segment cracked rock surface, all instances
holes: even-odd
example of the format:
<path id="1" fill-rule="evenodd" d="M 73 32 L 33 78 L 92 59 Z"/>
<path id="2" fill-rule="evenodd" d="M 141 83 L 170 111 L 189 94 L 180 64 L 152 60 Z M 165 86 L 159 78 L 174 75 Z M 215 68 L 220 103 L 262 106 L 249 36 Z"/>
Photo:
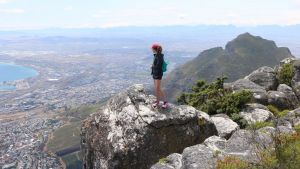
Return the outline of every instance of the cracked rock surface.
<path id="1" fill-rule="evenodd" d="M 103 109 L 84 121 L 82 125 L 81 142 L 83 153 L 84 168 L 88 169 L 92 168 L 111 169 L 125 169 L 129 168 L 136 169 L 145 169 L 150 167 L 161 158 L 173 153 L 181 153 L 184 148 L 201 143 L 210 136 L 218 134 L 215 126 L 207 114 L 189 106 L 178 106 L 172 105 L 166 110 L 159 108 L 154 109 L 150 106 L 156 98 L 145 94 L 143 85 L 134 85 L 126 91 L 111 98 Z M 172 159 L 176 162 L 176 155 Z"/>

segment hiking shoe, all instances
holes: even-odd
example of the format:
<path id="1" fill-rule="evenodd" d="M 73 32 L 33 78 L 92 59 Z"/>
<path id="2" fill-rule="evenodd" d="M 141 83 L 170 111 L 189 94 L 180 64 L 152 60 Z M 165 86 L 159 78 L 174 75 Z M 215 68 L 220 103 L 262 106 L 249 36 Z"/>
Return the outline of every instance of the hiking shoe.
<path id="1" fill-rule="evenodd" d="M 159 101 L 155 101 L 152 105 L 153 109 L 154 108 L 158 107 L 159 103 Z"/>
<path id="2" fill-rule="evenodd" d="M 162 106 L 163 109 L 167 109 L 169 106 L 170 105 L 166 102 L 164 102 L 164 104 Z"/>

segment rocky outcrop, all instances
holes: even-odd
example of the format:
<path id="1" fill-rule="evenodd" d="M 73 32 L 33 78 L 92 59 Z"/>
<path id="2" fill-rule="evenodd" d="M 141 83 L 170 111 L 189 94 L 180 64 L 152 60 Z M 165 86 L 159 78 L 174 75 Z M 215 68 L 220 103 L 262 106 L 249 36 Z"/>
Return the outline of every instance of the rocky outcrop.
<path id="1" fill-rule="evenodd" d="M 264 122 L 269 121 L 274 117 L 273 115 L 265 106 L 257 104 L 249 104 L 239 113 L 241 117 L 242 117 L 246 120 L 248 124 L 250 124 L 258 122 Z"/>
<path id="2" fill-rule="evenodd" d="M 244 78 L 247 79 L 248 79 L 253 82 L 263 87 L 264 87 L 265 90 L 275 90 L 277 87 L 277 83 L 278 83 L 276 78 L 276 74 L 273 68 L 272 68 L 265 66 L 256 70 L 249 75 Z"/>
<path id="3" fill-rule="evenodd" d="M 280 109 L 293 109 L 297 107 L 299 103 L 299 101 L 295 93 L 294 93 L 292 88 L 284 84 L 280 84 L 278 87 L 277 91 L 269 91 L 268 94 L 268 103 L 277 107 Z"/>
<path id="4" fill-rule="evenodd" d="M 211 117 L 212 120 L 215 125 L 218 132 L 218 136 L 228 139 L 229 139 L 233 132 L 239 129 L 239 125 L 232 120 L 225 114 L 218 114 Z"/>
<path id="5" fill-rule="evenodd" d="M 290 111 L 289 111 L 287 115 L 280 119 L 279 120 L 279 125 L 283 125 L 288 127 L 290 128 L 294 127 L 298 125 L 300 125 L 300 108 L 297 108 L 297 109 Z"/>
<path id="6" fill-rule="evenodd" d="M 249 124 L 253 124 L 259 122 L 271 122 L 274 127 L 265 127 L 257 131 L 240 129 L 239 125 L 229 118 L 225 113 L 211 116 L 192 107 L 184 105 L 178 106 L 171 104 L 169 109 L 153 108 L 150 106 L 157 98 L 146 94 L 142 85 L 135 85 L 111 98 L 102 110 L 92 115 L 82 123 L 82 136 L 81 142 L 83 154 L 84 169 L 98 168 L 111 169 L 122 169 L 133 168 L 144 169 L 148 168 L 155 169 L 211 169 L 215 168 L 218 160 L 222 160 L 227 156 L 234 156 L 254 164 L 259 160 L 257 152 L 267 147 L 271 148 L 274 144 L 271 136 L 275 133 L 293 133 L 295 126 L 300 124 L 300 111 L 299 107 L 300 99 L 300 62 L 293 59 L 285 59 L 275 70 L 269 67 L 262 67 L 252 73 L 248 76 L 244 78 L 231 83 L 224 84 L 225 90 L 234 92 L 242 90 L 250 90 L 253 94 L 253 103 L 245 105 L 240 112 L 238 118 L 242 117 Z M 276 73 L 281 68 L 284 63 L 293 63 L 296 71 L 292 81 L 292 87 L 285 84 L 277 84 Z M 281 110 L 288 109 L 294 111 L 285 111 L 276 113 L 276 118 L 265 105 L 273 105 Z"/>
<path id="7" fill-rule="evenodd" d="M 94 114 L 89 118 L 83 122 L 82 129 L 82 138 L 81 142 L 83 153 L 84 169 L 96 168 L 113 169 L 121 169 L 134 168 L 143 169 L 150 168 L 150 166 L 161 158 L 171 153 L 180 153 L 184 148 L 201 143 L 210 136 L 218 134 L 215 126 L 208 115 L 206 113 L 198 111 L 194 108 L 189 106 L 177 106 L 171 105 L 169 109 L 165 110 L 159 108 L 154 110 L 150 105 L 156 99 L 152 96 L 145 95 L 144 89 L 142 85 L 134 85 L 126 91 L 119 94 L 110 99 L 102 111 Z"/>
<path id="8" fill-rule="evenodd" d="M 181 155 L 179 154 L 172 154 L 165 159 L 156 164 L 151 167 L 151 169 L 212 169 L 216 168 L 217 160 L 222 159 L 226 156 L 234 156 L 242 159 L 252 163 L 256 163 L 259 159 L 257 155 L 257 151 L 264 148 L 273 146 L 272 134 L 275 132 L 275 128 L 271 127 L 266 127 L 254 132 L 246 130 L 239 130 L 234 133 L 229 140 L 217 136 L 213 136 L 205 140 L 204 143 L 186 148 Z M 176 156 L 176 160 L 169 160 L 174 158 Z M 173 162 L 176 161 L 176 163 Z"/>
<path id="9" fill-rule="evenodd" d="M 248 90 L 252 92 L 253 94 L 253 99 L 256 100 L 254 101 L 262 104 L 266 104 L 267 102 L 267 91 L 263 88 L 265 87 L 260 86 L 257 84 L 253 82 L 248 79 L 241 79 L 234 82 L 225 84 L 225 87 L 233 91 Z"/>

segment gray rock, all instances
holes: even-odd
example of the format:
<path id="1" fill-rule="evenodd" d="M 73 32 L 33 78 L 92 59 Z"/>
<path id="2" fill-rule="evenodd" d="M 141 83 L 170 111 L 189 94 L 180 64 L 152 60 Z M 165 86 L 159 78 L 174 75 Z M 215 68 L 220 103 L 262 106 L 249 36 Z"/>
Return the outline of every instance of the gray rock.
<path id="1" fill-rule="evenodd" d="M 265 110 L 269 110 L 267 107 L 261 104 L 255 103 L 250 103 L 246 104 L 246 107 L 254 109 L 256 108 Z"/>
<path id="2" fill-rule="evenodd" d="M 219 136 L 227 139 L 231 136 L 233 132 L 239 129 L 239 125 L 232 120 L 225 114 L 219 114 L 212 116 L 211 119 L 215 125 L 217 129 L 218 133 Z"/>
<path id="3" fill-rule="evenodd" d="M 248 123 L 249 124 L 258 122 L 262 122 L 269 121 L 274 117 L 272 113 L 262 105 L 256 104 L 249 104 L 239 113 L 241 117 L 243 117 Z"/>
<path id="4" fill-rule="evenodd" d="M 150 168 L 151 169 L 181 169 L 182 165 L 182 155 L 177 153 L 173 153 L 175 154 L 172 154 L 168 156 L 164 159 L 161 159 L 160 162 L 159 162 Z"/>
<path id="5" fill-rule="evenodd" d="M 273 147 L 273 142 L 272 135 L 276 132 L 275 128 L 271 127 L 266 127 L 257 131 L 239 130 L 236 131 L 229 140 L 216 136 L 212 136 L 205 140 L 203 144 L 192 146 L 187 148 L 183 150 L 181 161 L 181 169 L 212 169 L 216 168 L 217 160 L 222 159 L 226 156 L 234 156 L 249 162 L 252 163 L 257 163 L 259 160 L 258 154 L 257 152 L 266 148 L 267 147 Z M 157 163 L 153 169 L 170 169 L 168 168 L 164 168 L 167 164 L 161 164 Z M 175 164 L 172 164 L 173 169 Z M 168 166 L 172 166 L 169 163 Z"/>
<path id="6" fill-rule="evenodd" d="M 264 87 L 265 90 L 275 90 L 277 87 L 277 83 L 278 83 L 276 78 L 276 74 L 273 68 L 272 68 L 265 66 L 256 70 L 249 75 L 244 78 L 247 79 L 248 79 L 253 82 L 263 87 Z"/>
<path id="7" fill-rule="evenodd" d="M 210 136 L 218 134 L 216 128 L 210 118 L 206 113 L 198 111 L 194 108 L 189 106 L 180 106 L 170 105 L 170 108 L 166 110 L 160 108 L 154 109 L 151 106 L 156 97 L 146 95 L 142 85 L 136 85 L 131 87 L 126 91 L 119 94 L 110 99 L 102 111 L 94 114 L 82 123 L 81 143 L 82 147 L 84 168 L 101 168 L 112 169 L 135 168 L 143 169 L 150 168 L 150 166 L 161 158 L 166 156 L 171 153 L 182 152 L 184 148 L 190 146 L 201 143 Z"/>
<path id="8" fill-rule="evenodd" d="M 227 141 L 225 141 L 227 140 L 218 136 L 213 136 L 209 137 L 209 138 L 205 140 L 203 144 L 205 145 L 214 151 L 218 151 L 220 152 L 224 150 L 226 146 Z"/>
<path id="9" fill-rule="evenodd" d="M 295 60 L 297 61 L 294 61 L 295 74 L 293 78 L 292 79 L 292 87 L 294 91 L 298 98 L 300 98 L 300 60 Z"/>
<path id="10" fill-rule="evenodd" d="M 285 117 L 281 118 L 279 124 L 277 125 L 281 125 L 286 126 L 290 128 L 291 128 L 292 125 L 294 127 L 300 124 L 300 108 L 297 108 L 297 109 L 290 111 Z"/>
<path id="11" fill-rule="evenodd" d="M 280 62 L 280 66 L 284 65 L 285 64 L 292 63 L 298 59 L 294 58 L 290 57 L 291 58 L 286 58 L 281 61 Z"/>
<path id="12" fill-rule="evenodd" d="M 278 107 L 280 109 L 293 109 L 299 106 L 299 101 L 297 97 L 293 91 L 292 88 L 284 84 L 282 84 L 280 85 L 279 86 L 277 90 L 279 91 L 269 91 L 268 94 L 268 104 L 273 105 L 276 107 Z"/>
<path id="13" fill-rule="evenodd" d="M 184 150 L 182 154 L 182 169 L 214 169 L 216 164 L 217 158 L 215 158 L 215 156 L 214 151 L 207 147 L 207 146 L 200 144 L 184 149 Z"/>
<path id="14" fill-rule="evenodd" d="M 267 93 L 264 87 L 260 86 L 253 82 L 248 79 L 241 79 L 234 82 L 226 84 L 227 88 L 229 88 L 233 91 L 248 90 L 252 92 L 253 94 L 253 98 L 257 103 L 266 104 L 267 102 Z"/>

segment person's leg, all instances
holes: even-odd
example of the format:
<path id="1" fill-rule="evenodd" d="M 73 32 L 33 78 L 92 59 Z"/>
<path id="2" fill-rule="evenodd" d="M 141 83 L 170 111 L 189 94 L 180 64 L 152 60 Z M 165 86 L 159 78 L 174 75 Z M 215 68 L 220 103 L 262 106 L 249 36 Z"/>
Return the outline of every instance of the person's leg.
<path id="1" fill-rule="evenodd" d="M 161 99 L 163 99 L 163 103 L 164 102 L 162 106 L 163 108 L 167 108 L 168 107 L 168 103 L 165 95 L 161 88 L 161 80 L 159 80 L 157 85 L 159 89 L 159 94 Z"/>
<path id="2" fill-rule="evenodd" d="M 159 88 L 159 80 L 156 79 L 155 82 L 155 91 L 157 99 L 157 101 L 160 101 L 161 98 Z"/>
<path id="3" fill-rule="evenodd" d="M 159 93 L 157 89 L 157 81 L 158 80 L 154 79 L 154 92 L 156 96 L 156 101 L 154 102 L 152 106 L 155 107 L 157 107 L 159 103 Z"/>

